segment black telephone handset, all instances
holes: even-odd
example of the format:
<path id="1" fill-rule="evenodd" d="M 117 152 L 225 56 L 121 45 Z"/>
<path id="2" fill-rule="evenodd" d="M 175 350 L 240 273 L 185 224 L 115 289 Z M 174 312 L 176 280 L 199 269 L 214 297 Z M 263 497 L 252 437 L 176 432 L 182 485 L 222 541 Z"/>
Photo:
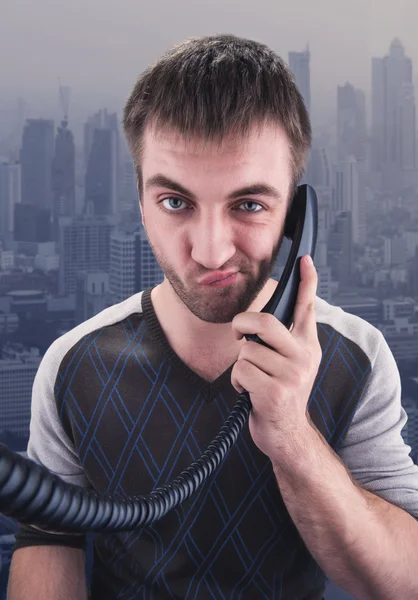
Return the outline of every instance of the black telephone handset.
<path id="1" fill-rule="evenodd" d="M 218 435 L 208 447 L 202 456 L 170 482 L 155 489 L 148 496 L 119 497 L 84 489 L 76 485 L 67 483 L 41 465 L 12 452 L 0 443 L 0 512 L 21 522 L 30 524 L 55 532 L 98 532 L 102 533 L 131 531 L 158 520 L 193 494 L 223 461 L 247 421 L 252 406 L 248 392 L 244 391 L 239 397 L 230 415 L 222 427 Z M 299 259 L 306 254 L 314 255 L 317 233 L 317 200 L 315 192 L 309 185 L 300 185 L 297 191 L 286 221 L 284 234 L 293 241 L 286 265 L 274 294 L 262 311 L 272 313 L 289 328 L 291 324 L 300 281 Z M 267 345 L 256 336 L 250 335 L 245 338 Z"/>
<path id="2" fill-rule="evenodd" d="M 269 301 L 261 311 L 271 313 L 288 328 L 290 328 L 297 297 L 300 280 L 300 272 L 299 265 L 301 257 L 308 254 L 314 259 L 317 238 L 318 222 L 318 205 L 315 190 L 306 183 L 298 187 L 286 219 L 284 233 L 285 237 L 291 239 L 292 243 L 288 258 L 275 291 Z M 268 346 L 255 334 L 249 334 L 245 336 L 248 341 L 255 341 L 263 345 Z"/>

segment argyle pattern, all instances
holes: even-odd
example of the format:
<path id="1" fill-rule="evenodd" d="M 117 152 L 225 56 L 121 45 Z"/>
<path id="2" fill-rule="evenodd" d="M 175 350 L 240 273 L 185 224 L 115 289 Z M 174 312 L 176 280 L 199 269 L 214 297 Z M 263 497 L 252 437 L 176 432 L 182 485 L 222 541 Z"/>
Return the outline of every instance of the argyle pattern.
<path id="1" fill-rule="evenodd" d="M 322 600 L 326 577 L 311 556 L 287 512 L 268 458 L 257 449 L 246 426 L 219 468 L 192 497 L 158 521 L 132 532 L 95 536 L 94 561 L 90 593 L 93 600 L 160 600 L 171 599 L 204 600 L 215 599 Z M 174 355 L 160 329 L 150 302 L 150 290 L 144 292 L 144 314 L 136 313 L 115 324 L 97 330 L 83 337 L 64 357 L 57 376 L 55 392 L 59 414 L 65 430 L 73 442 L 90 483 L 97 491 L 126 496 L 145 494 L 173 479 L 201 455 L 218 432 L 236 402 L 237 394 L 230 382 L 231 368 L 212 384 L 201 379 Z M 309 412 L 315 425 L 336 452 L 340 448 L 370 373 L 370 361 L 360 348 L 327 325 L 318 324 L 318 334 L 323 352 L 322 360 L 309 402 Z"/>

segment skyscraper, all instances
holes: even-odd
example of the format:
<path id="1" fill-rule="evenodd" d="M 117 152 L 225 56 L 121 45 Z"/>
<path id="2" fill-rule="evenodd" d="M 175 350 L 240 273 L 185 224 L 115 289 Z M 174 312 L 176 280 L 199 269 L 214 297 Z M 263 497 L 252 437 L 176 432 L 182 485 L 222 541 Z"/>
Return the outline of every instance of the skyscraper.
<path id="1" fill-rule="evenodd" d="M 366 236 L 366 196 L 365 173 L 365 161 L 357 161 L 353 155 L 348 155 L 344 160 L 340 161 L 335 171 L 334 204 L 335 215 L 349 211 L 351 214 L 351 226 L 352 242 L 364 245 Z"/>
<path id="2" fill-rule="evenodd" d="M 114 302 L 120 302 L 124 300 L 135 293 L 135 250 L 137 233 L 119 230 L 111 233 L 110 240 L 110 259 L 109 288 L 114 298 Z"/>
<path id="3" fill-rule="evenodd" d="M 0 409 L 0 417 L 3 429 L 27 437 L 29 433 L 31 410 L 31 394 L 34 378 L 39 366 L 41 359 L 38 348 L 25 349 L 20 343 L 4 347 L 0 360 L 0 394 L 1 398 Z"/>
<path id="4" fill-rule="evenodd" d="M 136 214 L 140 220 L 139 200 L 139 196 L 137 188 L 137 175 L 131 157 L 125 157 L 121 166 L 121 179 L 120 200 L 119 205 L 121 212 Z"/>
<path id="5" fill-rule="evenodd" d="M 85 202 L 93 206 L 93 213 L 97 215 L 105 215 L 116 214 L 119 208 L 118 203 L 120 180 L 119 155 L 119 137 L 117 117 L 116 113 L 109 114 L 105 108 L 90 118 L 84 126 L 84 149 L 86 165 Z"/>
<path id="6" fill-rule="evenodd" d="M 52 210 L 52 191 L 51 178 L 52 162 L 54 154 L 54 124 L 52 120 L 38 119 L 27 119 L 23 134 L 21 151 L 20 156 L 21 160 L 22 180 L 22 203 L 25 204 L 35 205 L 39 208 Z"/>
<path id="7" fill-rule="evenodd" d="M 405 53 L 405 49 L 399 39 L 395 38 L 391 43 L 388 54 L 382 58 L 372 57 L 372 125 L 371 129 L 372 137 L 372 168 L 376 171 L 380 171 L 385 175 L 384 183 L 396 186 L 403 183 L 399 179 L 399 174 L 403 171 L 416 168 L 415 148 L 416 142 L 415 104 L 412 61 Z"/>
<path id="8" fill-rule="evenodd" d="M 396 154 L 398 159 L 398 163 L 403 170 L 417 168 L 416 153 L 416 120 L 415 97 L 414 86 L 410 83 L 404 83 L 399 91 L 398 108 L 397 135 L 397 143 Z"/>
<path id="9" fill-rule="evenodd" d="M 308 46 L 306 50 L 299 52 L 295 51 L 289 52 L 288 58 L 289 60 L 289 66 L 295 77 L 296 83 L 303 97 L 308 112 L 311 113 L 311 94 L 310 71 L 310 51 Z"/>
<path id="10" fill-rule="evenodd" d="M 12 164 L 5 162 L 0 162 L 0 239 L 10 239 L 14 229 L 14 206 L 21 202 L 21 168 L 19 163 Z"/>
<path id="11" fill-rule="evenodd" d="M 355 88 L 353 85 L 347 82 L 344 86 L 337 86 L 337 160 L 341 161 L 352 155 L 358 160 L 365 159 L 366 155 L 367 130 L 366 121 L 365 95 L 363 91 Z"/>
<path id="12" fill-rule="evenodd" d="M 313 146 L 310 155 L 309 165 L 308 167 L 307 174 L 310 184 L 315 187 L 320 187 L 329 188 L 332 184 L 332 166 L 328 150 L 326 147 L 317 146 Z"/>
<path id="13" fill-rule="evenodd" d="M 386 156 L 389 162 L 400 164 L 400 158 L 398 154 L 398 148 L 397 144 L 399 123 L 399 112 L 402 96 L 404 89 L 404 84 L 412 85 L 412 63 L 411 59 L 405 55 L 405 50 L 399 39 L 395 38 L 391 44 L 388 55 L 385 59 L 386 67 L 386 124 L 387 128 L 386 147 Z"/>
<path id="14" fill-rule="evenodd" d="M 66 216 L 74 216 L 75 212 L 75 151 L 74 138 L 72 133 L 68 128 L 68 120 L 64 119 L 57 131 L 55 143 L 55 153 L 52 164 L 53 217 L 54 233 L 54 239 L 58 242 L 59 232 L 58 223 L 59 217 Z"/>
<path id="15" fill-rule="evenodd" d="M 110 268 L 110 235 L 116 225 L 116 216 L 104 216 L 100 217 L 87 215 L 79 215 L 75 217 L 63 217 L 59 218 L 60 232 L 60 255 L 61 259 L 59 271 L 59 294 L 64 295 L 75 293 L 76 289 L 76 280 L 78 271 L 102 271 L 108 273 Z"/>
<path id="16" fill-rule="evenodd" d="M 385 117 L 386 119 L 386 63 L 385 58 L 372 57 L 372 80 L 371 103 L 371 168 L 375 171 L 380 171 L 386 161 L 386 140 L 387 134 Z"/>
<path id="17" fill-rule="evenodd" d="M 327 258 L 327 263 L 331 268 L 332 275 L 339 283 L 342 289 L 348 289 L 351 283 L 352 271 L 352 221 L 351 212 L 347 211 L 339 213 L 333 226 L 328 235 Z"/>
<path id="18" fill-rule="evenodd" d="M 151 247 L 144 227 L 140 224 L 139 232 L 135 237 L 135 288 L 136 292 L 156 285 L 162 282 L 164 278 L 164 274 L 155 256 Z"/>

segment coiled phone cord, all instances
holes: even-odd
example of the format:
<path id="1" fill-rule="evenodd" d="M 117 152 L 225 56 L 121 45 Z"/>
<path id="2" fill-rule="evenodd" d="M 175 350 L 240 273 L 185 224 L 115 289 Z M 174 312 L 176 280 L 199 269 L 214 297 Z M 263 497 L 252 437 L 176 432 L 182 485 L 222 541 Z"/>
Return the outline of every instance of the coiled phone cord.
<path id="1" fill-rule="evenodd" d="M 42 466 L 7 449 L 4 445 L 0 445 L 0 512 L 15 519 L 55 532 L 117 532 L 133 530 L 142 525 L 154 522 L 192 495 L 221 463 L 236 440 L 248 418 L 252 405 L 248 391 L 240 393 L 234 408 L 219 433 L 200 458 L 187 468 L 172 482 L 157 488 L 147 496 L 121 497 L 99 493 L 65 482 Z M 285 236 L 293 240 L 288 259 L 274 294 L 262 311 L 274 314 L 286 327 L 290 326 L 299 286 L 299 258 L 306 254 L 314 256 L 318 224 L 317 195 L 311 186 L 305 184 L 298 187 L 285 223 Z M 248 340 L 266 345 L 256 334 L 245 335 Z"/>
<path id="2" fill-rule="evenodd" d="M 142 525 L 149 524 L 159 519 L 193 494 L 221 463 L 234 443 L 247 420 L 252 406 L 248 392 L 244 391 L 240 394 L 234 407 L 217 436 L 207 448 L 203 455 L 186 469 L 172 482 L 157 488 L 148 495 L 119 498 L 115 495 L 101 494 L 64 481 L 33 461 L 11 451 L 0 443 L 0 512 L 23 523 L 28 523 L 53 532 L 117 532 L 134 530 Z"/>

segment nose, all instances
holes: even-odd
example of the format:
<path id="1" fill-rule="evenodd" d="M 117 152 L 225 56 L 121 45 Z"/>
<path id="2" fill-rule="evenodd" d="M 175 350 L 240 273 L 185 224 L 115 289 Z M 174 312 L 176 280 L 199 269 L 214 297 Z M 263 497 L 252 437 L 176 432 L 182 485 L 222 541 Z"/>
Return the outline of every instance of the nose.
<path id="1" fill-rule="evenodd" d="M 227 220 L 224 215 L 218 214 L 214 209 L 210 214 L 200 215 L 198 219 L 192 224 L 192 240 L 191 238 L 192 250 L 191 255 L 194 260 L 206 268 L 212 270 L 220 269 L 228 260 L 232 258 L 236 251 L 234 242 L 232 226 Z"/>

